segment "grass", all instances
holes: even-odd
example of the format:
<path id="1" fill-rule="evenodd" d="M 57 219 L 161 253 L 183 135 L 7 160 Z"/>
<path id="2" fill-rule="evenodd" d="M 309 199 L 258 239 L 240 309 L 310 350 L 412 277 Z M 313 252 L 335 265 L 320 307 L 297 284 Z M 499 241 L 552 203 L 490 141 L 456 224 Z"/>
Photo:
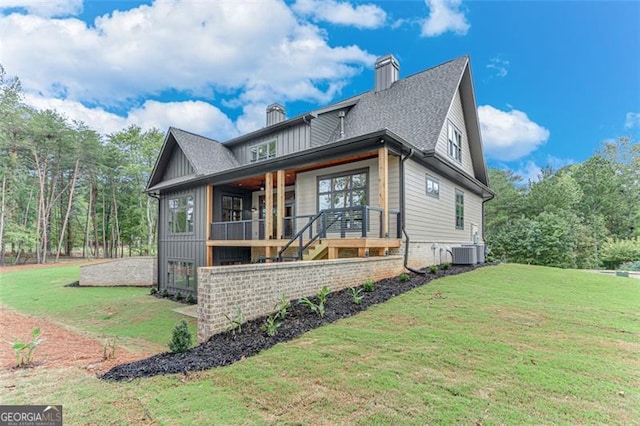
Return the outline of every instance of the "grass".
<path id="1" fill-rule="evenodd" d="M 438 280 L 358 315 L 312 331 L 301 338 L 275 347 L 231 366 L 185 376 L 177 375 L 138 380 L 127 383 L 105 383 L 78 370 L 23 370 L 0 373 L 0 381 L 18 384 L 10 393 L 1 388 L 3 405 L 53 401 L 64 405 L 67 424 L 142 423 L 155 421 L 160 424 L 317 424 L 567 424 L 630 424 L 640 417 L 640 281 L 575 271 L 517 265 L 504 265 Z M 6 285 L 3 274 L 1 287 L 4 300 Z"/>
<path id="2" fill-rule="evenodd" d="M 122 338 L 119 343 L 131 350 L 160 351 L 167 350 L 167 343 L 171 338 L 173 327 L 183 316 L 170 310 L 184 305 L 171 301 L 149 297 L 149 288 L 115 287 L 108 288 L 78 287 L 64 287 L 79 277 L 79 265 L 47 268 L 4 272 L 0 273 L 0 303 L 22 313 L 45 318 L 70 329 L 94 336 L 118 336 Z M 194 318 L 190 323 L 192 332 L 195 336 L 196 322 Z"/>

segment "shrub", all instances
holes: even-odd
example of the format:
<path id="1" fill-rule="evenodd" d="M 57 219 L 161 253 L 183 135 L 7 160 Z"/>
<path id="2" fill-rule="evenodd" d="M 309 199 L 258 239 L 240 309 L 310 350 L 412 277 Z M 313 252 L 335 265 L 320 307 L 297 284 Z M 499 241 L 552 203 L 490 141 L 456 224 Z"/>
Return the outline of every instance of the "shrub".
<path id="1" fill-rule="evenodd" d="M 354 304 L 359 305 L 363 299 L 363 295 L 361 295 L 362 289 L 363 288 L 356 288 L 354 287 L 350 289 L 352 297 Z"/>
<path id="2" fill-rule="evenodd" d="M 180 301 L 184 299 L 184 297 L 181 292 L 177 292 L 175 296 L 175 299 L 178 301 Z"/>
<path id="3" fill-rule="evenodd" d="M 368 279 L 363 283 L 362 287 L 365 292 L 372 292 L 374 288 L 375 283 L 373 279 Z"/>
<path id="4" fill-rule="evenodd" d="M 615 269 L 625 262 L 633 262 L 640 261 L 640 238 L 634 238 L 636 239 L 618 240 L 608 239 L 603 245 L 600 251 L 600 258 L 603 264 L 606 268 Z"/>
<path id="5" fill-rule="evenodd" d="M 640 261 L 637 261 L 633 262 L 627 262 L 621 265 L 618 269 L 622 270 L 631 271 L 640 271 Z"/>
<path id="6" fill-rule="evenodd" d="M 169 293 L 167 289 L 166 288 L 162 291 L 161 295 L 163 298 L 167 298 L 169 295 Z"/>
<path id="7" fill-rule="evenodd" d="M 191 304 L 195 304 L 197 302 L 192 294 L 189 294 L 186 299 L 187 303 Z"/>
<path id="8" fill-rule="evenodd" d="M 154 295 L 158 293 L 158 292 L 157 288 L 153 287 L 151 288 L 150 289 L 150 295 Z"/>
<path id="9" fill-rule="evenodd" d="M 17 340 L 12 344 L 12 348 L 16 356 L 16 363 L 18 367 L 26 366 L 31 364 L 35 355 L 35 351 L 38 345 L 43 341 L 40 337 L 42 333 L 40 328 L 36 328 L 32 330 L 30 342 L 24 342 Z"/>
<path id="10" fill-rule="evenodd" d="M 436 274 L 438 271 L 438 266 L 436 265 L 431 265 L 429 268 L 430 273 L 432 274 Z"/>
<path id="11" fill-rule="evenodd" d="M 407 273 L 403 273 L 399 275 L 399 280 L 402 282 L 406 282 L 410 280 L 410 278 L 408 274 Z"/>
<path id="12" fill-rule="evenodd" d="M 169 348 L 171 352 L 178 353 L 182 353 L 186 351 L 191 347 L 192 343 L 192 336 L 190 330 L 189 330 L 187 321 L 183 319 L 176 325 L 173 331 L 172 339 L 169 343 Z"/>
<path id="13" fill-rule="evenodd" d="M 442 264 L 441 267 L 444 270 L 448 270 L 450 268 L 451 264 L 448 262 L 446 262 Z"/>

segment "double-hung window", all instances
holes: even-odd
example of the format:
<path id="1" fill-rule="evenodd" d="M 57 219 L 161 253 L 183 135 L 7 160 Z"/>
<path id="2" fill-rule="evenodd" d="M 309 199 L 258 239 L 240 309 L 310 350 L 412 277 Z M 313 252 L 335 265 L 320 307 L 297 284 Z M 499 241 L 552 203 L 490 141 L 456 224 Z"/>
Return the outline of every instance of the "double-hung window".
<path id="1" fill-rule="evenodd" d="M 456 229 L 463 230 L 464 228 L 464 192 L 457 190 L 455 192 L 455 225 Z"/>
<path id="2" fill-rule="evenodd" d="M 168 203 L 169 231 L 174 234 L 181 233 L 192 233 L 194 229 L 193 215 L 194 211 L 194 198 L 192 194 L 184 196 L 169 198 Z"/>
<path id="3" fill-rule="evenodd" d="M 276 140 L 272 140 L 267 142 L 261 143 L 250 148 L 250 156 L 251 162 L 257 162 L 262 161 L 276 157 Z"/>
<path id="4" fill-rule="evenodd" d="M 448 155 L 460 163 L 462 160 L 462 137 L 460 132 L 453 124 L 449 122 L 448 125 Z"/>

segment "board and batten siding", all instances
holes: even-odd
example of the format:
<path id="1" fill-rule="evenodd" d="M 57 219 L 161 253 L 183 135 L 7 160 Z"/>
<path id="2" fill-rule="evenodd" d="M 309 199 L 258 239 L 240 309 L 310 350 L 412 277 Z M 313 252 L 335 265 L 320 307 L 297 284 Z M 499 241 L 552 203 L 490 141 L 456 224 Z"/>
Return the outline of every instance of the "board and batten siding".
<path id="1" fill-rule="evenodd" d="M 338 111 L 332 111 L 327 113 L 321 114 L 316 118 L 311 121 L 311 147 L 315 147 L 327 144 L 331 141 L 334 134 L 338 129 L 340 122 L 338 115 Z"/>
<path id="2" fill-rule="evenodd" d="M 448 244 L 469 243 L 473 242 L 472 233 L 472 227 L 476 226 L 482 240 L 482 198 L 468 190 L 464 189 L 412 160 L 405 162 L 406 208 L 406 229 L 412 242 L 424 242 Z M 456 229 L 455 220 L 455 190 L 463 191 L 464 195 L 464 230 Z M 427 173 L 439 180 L 439 199 L 426 194 L 426 177 Z"/>
<path id="3" fill-rule="evenodd" d="M 460 168 L 471 176 L 475 176 L 473 168 L 466 127 L 459 89 L 456 93 L 444 124 L 438 139 L 436 146 L 436 152 L 444 158 L 448 159 L 451 163 Z M 461 134 L 462 138 L 462 162 L 460 163 L 456 160 L 450 157 L 448 153 L 448 123 L 450 122 L 455 126 Z"/>
<path id="4" fill-rule="evenodd" d="M 276 139 L 276 156 L 278 157 L 297 152 L 310 148 L 310 124 L 303 123 L 283 130 L 279 132 L 257 138 L 247 142 L 242 143 L 232 148 L 233 153 L 241 164 L 249 164 L 251 160 L 250 150 L 253 146 Z"/>
<path id="5" fill-rule="evenodd" d="M 194 262 L 196 267 L 206 266 L 206 241 L 208 233 L 206 219 L 206 187 L 204 186 L 188 190 L 161 194 L 158 230 L 159 249 L 158 256 L 158 280 L 161 289 L 165 288 L 167 283 L 168 261 L 179 260 Z M 170 234 L 168 224 L 168 200 L 172 197 L 194 195 L 194 233 Z"/>
<path id="6" fill-rule="evenodd" d="M 191 164 L 183 152 L 177 144 L 173 149 L 173 150 L 163 176 L 163 180 L 168 180 L 184 176 L 196 174 Z"/>

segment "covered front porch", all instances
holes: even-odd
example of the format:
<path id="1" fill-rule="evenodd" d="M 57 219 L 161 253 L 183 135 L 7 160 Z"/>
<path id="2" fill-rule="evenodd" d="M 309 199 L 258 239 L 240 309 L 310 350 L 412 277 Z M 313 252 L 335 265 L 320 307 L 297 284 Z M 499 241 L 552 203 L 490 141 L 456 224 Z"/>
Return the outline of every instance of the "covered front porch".
<path id="1" fill-rule="evenodd" d="M 376 150 L 327 161 L 322 161 L 297 167 L 272 171 L 260 175 L 243 178 L 223 185 L 209 186 L 207 193 L 208 217 L 207 264 L 213 265 L 294 260 L 333 259 L 340 257 L 359 257 L 385 255 L 401 244 L 401 226 L 396 187 L 390 195 L 389 186 L 397 183 L 397 157 L 390 155 L 386 146 Z"/>

